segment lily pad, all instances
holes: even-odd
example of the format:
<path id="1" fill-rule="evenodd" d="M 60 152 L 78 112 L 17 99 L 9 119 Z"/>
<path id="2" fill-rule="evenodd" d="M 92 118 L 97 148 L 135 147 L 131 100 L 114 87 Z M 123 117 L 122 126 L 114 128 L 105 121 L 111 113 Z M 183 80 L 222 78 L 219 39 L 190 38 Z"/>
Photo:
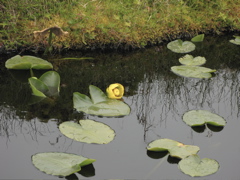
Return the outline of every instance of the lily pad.
<path id="1" fill-rule="evenodd" d="M 130 107 L 126 104 L 123 102 L 119 100 L 113 99 L 108 98 L 102 91 L 102 90 L 95 86 L 91 85 L 90 84 L 89 88 L 91 99 L 87 96 L 78 92 L 74 92 L 73 95 L 73 103 L 74 107 L 77 111 L 81 111 L 86 113 L 89 114 L 103 116 L 121 116 L 128 115 L 130 112 Z"/>
<path id="2" fill-rule="evenodd" d="M 33 95 L 43 97 L 56 96 L 59 94 L 60 88 L 59 90 L 60 82 L 60 77 L 58 73 L 54 71 L 49 71 L 45 73 L 38 79 L 36 77 L 32 77 L 27 80 L 29 81 L 33 94 Z"/>
<path id="3" fill-rule="evenodd" d="M 67 176 L 71 174 L 75 173 L 81 170 L 81 167 L 91 164 L 97 160 L 93 159 L 89 159 L 82 156 L 77 155 L 73 154 L 63 153 L 51 152 L 47 152 L 49 153 L 39 153 L 32 156 L 32 162 L 36 168 L 43 172 L 47 174 L 58 176 Z"/>
<path id="4" fill-rule="evenodd" d="M 175 73 L 181 76 L 195 78 L 208 78 L 212 77 L 211 73 L 216 71 L 216 70 L 208 68 L 196 66 L 174 66 L 170 68 L 172 69 L 171 70 Z"/>
<path id="5" fill-rule="evenodd" d="M 174 157 L 179 158 L 181 159 L 193 154 L 197 154 L 199 150 L 200 150 L 198 146 L 188 145 L 184 145 L 184 144 L 174 140 L 168 139 L 159 139 L 149 143 L 149 144 L 147 148 L 150 151 L 157 151 L 161 152 L 164 151 L 168 151 L 170 155 L 170 156 Z"/>
<path id="6" fill-rule="evenodd" d="M 31 56 L 23 56 L 17 55 L 7 60 L 5 64 L 5 67 L 9 69 L 52 69 L 53 67 L 51 63 L 47 61 L 37 57 Z"/>
<path id="7" fill-rule="evenodd" d="M 204 39 L 204 34 L 200 34 L 196 36 L 191 39 L 192 42 L 202 42 Z"/>
<path id="8" fill-rule="evenodd" d="M 87 120 L 81 120 L 80 119 L 79 124 L 72 122 L 64 122 L 59 125 L 59 130 L 66 136 L 74 140 L 87 143 L 106 144 L 107 144 L 113 140 L 115 136 L 115 132 L 108 126 L 100 122 L 97 122 L 93 120 L 85 119 Z"/>
<path id="9" fill-rule="evenodd" d="M 181 160 L 178 165 L 179 169 L 184 173 L 193 177 L 198 176 L 205 176 L 213 174 L 217 172 L 219 168 L 219 163 L 215 160 L 206 158 L 202 159 L 197 155 L 191 155 Z"/>
<path id="10" fill-rule="evenodd" d="M 224 126 L 226 125 L 226 121 L 220 116 L 218 115 L 205 110 L 193 110 L 186 112 L 183 116 L 183 120 L 187 125 L 192 126 L 201 126 L 205 124 L 209 124 L 215 126 Z"/>
<path id="11" fill-rule="evenodd" d="M 195 50 L 195 46 L 192 42 L 188 41 L 184 41 L 184 42 L 180 39 L 173 41 L 167 44 L 167 48 L 174 52 L 179 53 L 188 53 Z"/>
<path id="12" fill-rule="evenodd" d="M 179 59 L 179 61 L 181 64 L 191 66 L 195 66 L 202 65 L 206 63 L 206 61 L 205 57 L 202 57 L 198 56 L 194 58 L 192 55 L 188 55 L 188 54 L 183 57 Z"/>
<path id="13" fill-rule="evenodd" d="M 230 40 L 231 43 L 238 45 L 240 45 L 240 36 L 235 36 L 234 35 L 235 39 Z"/>

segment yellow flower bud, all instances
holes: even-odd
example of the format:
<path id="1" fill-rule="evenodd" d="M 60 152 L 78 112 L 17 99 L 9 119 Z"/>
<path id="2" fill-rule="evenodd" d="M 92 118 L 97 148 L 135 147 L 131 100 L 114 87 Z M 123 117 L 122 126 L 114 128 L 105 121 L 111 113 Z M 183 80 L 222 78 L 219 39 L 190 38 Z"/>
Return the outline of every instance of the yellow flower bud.
<path id="1" fill-rule="evenodd" d="M 121 84 L 117 83 L 113 84 L 111 84 L 106 90 L 108 97 L 108 98 L 115 99 L 121 99 L 124 93 L 124 88 Z"/>

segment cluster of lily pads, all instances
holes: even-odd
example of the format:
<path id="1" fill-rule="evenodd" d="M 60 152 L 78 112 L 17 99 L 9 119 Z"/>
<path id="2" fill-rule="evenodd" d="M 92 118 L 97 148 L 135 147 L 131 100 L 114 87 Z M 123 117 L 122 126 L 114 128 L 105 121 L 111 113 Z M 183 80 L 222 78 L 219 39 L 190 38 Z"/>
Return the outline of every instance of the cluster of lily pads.
<path id="1" fill-rule="evenodd" d="M 147 151 L 162 152 L 168 151 L 169 155 L 176 158 L 180 159 L 179 163 L 178 164 L 178 168 L 184 173 L 193 177 L 198 176 L 206 176 L 214 173 L 218 171 L 219 167 L 219 163 L 215 160 L 206 158 L 202 159 L 197 155 L 200 149 L 198 146 L 188 145 L 186 145 L 177 141 L 169 139 L 158 139 L 148 144 Z"/>
<path id="2" fill-rule="evenodd" d="M 130 107 L 122 101 L 118 100 L 122 98 L 124 92 L 124 88 L 119 82 L 111 85 L 106 89 L 107 95 L 96 86 L 90 85 L 89 88 L 91 98 L 78 92 L 73 92 L 73 102 L 75 110 L 90 114 L 102 116 L 122 116 L 130 114 Z M 39 153 L 32 156 L 32 162 L 36 168 L 48 174 L 60 176 L 67 176 L 73 173 L 80 171 L 82 167 L 91 164 L 97 160 L 93 159 L 90 159 L 73 154 L 54 152 L 50 152 L 48 153 Z M 84 120 L 79 120 L 79 123 L 69 122 L 64 122 L 59 125 L 59 131 L 67 137 L 77 141 L 87 143 L 106 144 L 112 141 L 115 136 L 115 131 L 103 123 L 88 119 Z M 39 78 L 33 76 L 28 79 L 29 84 L 32 90 L 32 94 L 43 99 L 55 97 L 59 95 L 60 89 L 60 77 L 57 72 L 50 70 L 45 73 Z M 52 69 L 53 67 L 51 63 L 42 59 L 31 56 L 22 56 L 16 55 L 5 62 L 5 67 L 9 69 L 16 69 L 20 70 L 33 69 Z"/>
<path id="3" fill-rule="evenodd" d="M 171 68 L 172 72 L 181 76 L 195 78 L 208 78 L 212 77 L 211 73 L 216 71 L 217 70 L 199 66 L 205 64 L 206 60 L 204 57 L 198 56 L 194 58 L 192 55 L 186 54 L 186 55 L 179 59 L 179 62 L 183 65 L 179 66 L 172 66 Z"/>
<path id="4" fill-rule="evenodd" d="M 181 66 L 175 66 L 171 67 L 171 69 L 174 73 L 179 75 L 181 76 L 195 78 L 208 78 L 212 77 L 211 73 L 217 71 L 209 68 L 202 67 L 199 65 L 203 65 L 206 61 L 207 60 L 203 57 L 201 57 L 199 56 L 194 58 L 192 55 L 188 55 L 188 54 L 178 60 L 183 65 Z M 192 42 L 189 41 L 183 41 L 180 39 L 173 41 L 167 44 L 167 48 L 176 53 L 188 53 L 195 50 L 195 45 L 193 42 L 202 42 L 204 38 L 204 34 L 201 34 L 196 36 L 191 39 Z"/>
<path id="5" fill-rule="evenodd" d="M 219 164 L 216 160 L 207 158 L 202 159 L 196 154 L 199 152 L 200 148 L 197 146 L 190 145 L 186 145 L 177 141 L 169 139 L 158 139 L 148 144 L 147 150 L 157 152 L 163 152 L 167 151 L 170 156 L 176 158 L 180 159 L 178 164 L 178 168 L 184 173 L 193 177 L 198 176 L 206 176 L 217 172 L 219 168 Z M 219 116 L 208 111 L 202 110 L 193 110 L 186 112 L 183 116 L 183 120 L 187 125 L 192 126 L 201 126 L 206 124 L 210 124 L 216 126 L 225 126 L 226 122 L 223 118 Z"/>
<path id="6" fill-rule="evenodd" d="M 211 73 L 216 71 L 216 70 L 204 67 L 200 67 L 200 65 L 203 65 L 206 61 L 207 60 L 203 57 L 198 56 L 194 58 L 193 56 L 187 54 L 183 57 L 179 59 L 179 60 L 182 65 L 183 66 L 175 66 L 171 67 L 171 70 L 175 73 L 179 75 L 184 77 L 199 78 L 208 78 L 212 77 Z M 195 50 L 196 46 L 193 42 L 202 42 L 204 39 L 204 34 L 200 34 L 192 38 L 191 41 L 183 41 L 179 39 L 172 41 L 167 44 L 167 48 L 173 52 L 178 53 L 189 53 Z M 240 36 L 235 36 L 234 35 L 235 39 L 230 40 L 231 43 L 238 45 L 240 45 Z"/>
<path id="7" fill-rule="evenodd" d="M 106 89 L 106 93 L 96 86 L 90 85 L 89 90 L 90 97 L 79 92 L 73 92 L 73 108 L 80 112 L 88 114 L 100 116 L 115 117 L 124 116 L 130 114 L 130 108 L 127 104 L 120 100 L 123 96 L 124 88 L 121 84 L 117 83 L 111 85 Z M 200 149 L 199 147 L 190 145 L 185 145 L 177 141 L 166 139 L 160 139 L 152 142 L 148 145 L 147 150 L 161 152 L 167 150 L 171 157 L 176 157 L 180 159 L 179 166 L 182 172 L 191 176 L 205 176 L 214 173 L 218 170 L 219 166 L 218 162 L 211 159 L 201 159 L 197 154 Z M 32 163 L 40 170 L 48 174 L 60 176 L 67 176 L 73 173 L 81 171 L 81 167 L 91 164 L 97 160 L 89 159 L 79 155 L 55 152 L 48 153 L 39 153 L 32 156 Z M 68 121 L 60 124 L 59 127 L 60 132 L 70 139 L 85 143 L 106 144 L 111 142 L 115 137 L 115 131 L 110 127 L 103 123 L 88 119 L 83 119 L 77 123 Z M 39 78 L 33 76 L 28 79 L 29 84 L 32 90 L 33 95 L 44 99 L 58 96 L 60 91 L 60 77 L 57 72 L 50 70 L 45 73 Z M 217 71 L 203 67 L 199 67 L 207 61 L 204 57 L 194 57 L 188 54 L 178 60 L 183 66 L 174 66 L 170 69 L 176 74 L 187 77 L 202 78 L 211 78 L 211 72 Z M 216 126 L 225 126 L 226 122 L 222 117 L 207 111 L 201 110 L 193 110 L 184 114 L 183 121 L 191 127 L 209 124 Z M 31 56 L 21 56 L 17 55 L 7 60 L 5 65 L 7 69 L 54 69 L 51 63 L 42 59 Z M 177 40 L 169 43 L 167 47 L 174 52 L 181 53 L 187 53 L 194 50 L 195 46 L 192 42 L 199 42 L 203 40 L 204 35 L 199 35 L 193 38 L 191 42 L 187 41 Z M 235 41 L 239 42 L 239 36 Z"/>

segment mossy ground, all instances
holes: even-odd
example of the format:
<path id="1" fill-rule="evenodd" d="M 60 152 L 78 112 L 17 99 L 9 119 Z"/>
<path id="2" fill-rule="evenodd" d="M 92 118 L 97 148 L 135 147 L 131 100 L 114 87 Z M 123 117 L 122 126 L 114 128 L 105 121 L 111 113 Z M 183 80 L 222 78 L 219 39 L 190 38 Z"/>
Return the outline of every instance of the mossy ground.
<path id="1" fill-rule="evenodd" d="M 58 0 L 51 1 L 29 0 L 3 0 L 0 4 L 0 46 L 5 48 L 5 50 L 9 50 L 21 48 L 27 48 L 35 51 L 42 50 L 48 46 L 48 36 L 39 40 L 34 39 L 33 32 L 54 26 L 58 26 L 69 33 L 68 35 L 59 37 L 53 37 L 51 47 L 58 50 L 69 49 L 82 49 L 111 48 L 115 49 L 122 48 L 141 48 L 147 45 L 153 45 L 161 42 L 165 40 L 171 40 L 178 37 L 183 34 L 187 36 L 191 37 L 200 33 L 218 33 L 226 30 L 231 31 L 238 31 L 240 28 L 240 1 L 236 0 L 103 0 L 68 0 L 64 1 Z"/>

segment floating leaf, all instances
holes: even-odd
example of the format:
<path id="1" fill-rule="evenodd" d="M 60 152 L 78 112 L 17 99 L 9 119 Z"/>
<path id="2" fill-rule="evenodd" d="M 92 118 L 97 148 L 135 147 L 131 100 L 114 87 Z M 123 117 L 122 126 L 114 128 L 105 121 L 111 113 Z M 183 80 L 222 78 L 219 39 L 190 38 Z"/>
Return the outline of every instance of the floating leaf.
<path id="1" fill-rule="evenodd" d="M 9 69 L 52 69 L 53 67 L 51 63 L 47 61 L 40 58 L 39 58 L 32 56 L 23 56 L 17 55 L 7 60 L 5 64 L 5 67 Z"/>
<path id="2" fill-rule="evenodd" d="M 240 36 L 235 36 L 234 35 L 235 39 L 230 40 L 231 43 L 238 45 L 240 45 Z"/>
<path id="3" fill-rule="evenodd" d="M 202 110 L 194 110 L 186 112 L 183 116 L 183 121 L 190 126 L 200 126 L 205 124 L 205 123 L 216 126 L 224 126 L 226 125 L 226 121 L 220 116 L 216 114 L 214 114 L 208 111 Z"/>
<path id="4" fill-rule="evenodd" d="M 33 94 L 33 95 L 42 97 L 51 96 L 55 96 L 59 94 L 60 78 L 59 74 L 57 72 L 53 71 L 49 71 L 45 73 L 38 79 L 36 77 L 32 77 L 27 80 L 29 81 Z"/>
<path id="5" fill-rule="evenodd" d="M 178 40 L 173 41 L 167 44 L 167 48 L 174 52 L 179 53 L 188 53 L 194 50 L 195 50 L 195 46 L 192 42 L 188 41 L 184 41 L 184 43 L 182 40 L 178 39 Z"/>
<path id="6" fill-rule="evenodd" d="M 191 155 L 181 160 L 178 165 L 179 169 L 184 173 L 193 177 L 198 176 L 205 176 L 216 173 L 217 172 L 219 168 L 219 164 L 216 160 L 205 158 L 201 160 L 199 156 L 197 155 Z"/>
<path id="7" fill-rule="evenodd" d="M 202 42 L 204 39 L 204 34 L 200 34 L 196 36 L 191 39 L 192 42 Z"/>
<path id="8" fill-rule="evenodd" d="M 91 99 L 87 96 L 83 94 L 77 92 L 73 93 L 73 101 L 74 107 L 77 111 L 81 111 L 86 113 L 89 114 L 104 116 L 119 116 L 128 115 L 130 112 L 130 108 L 128 105 L 121 101 L 113 99 L 109 99 L 98 87 L 91 85 L 89 87 Z"/>
<path id="9" fill-rule="evenodd" d="M 73 154 L 63 153 L 51 152 L 47 152 L 49 153 L 39 153 L 32 156 L 32 162 L 37 169 L 46 173 L 47 174 L 59 176 L 67 176 L 81 170 L 81 167 L 91 164 L 97 160 L 93 159 L 89 159 L 82 156 L 77 155 Z"/>
<path id="10" fill-rule="evenodd" d="M 185 145 L 181 143 L 180 143 L 175 147 L 173 147 L 173 148 L 169 150 L 169 152 L 172 157 L 181 158 L 181 159 L 185 158 L 190 155 L 195 154 L 197 154 L 200 149 L 198 146 L 189 145 Z"/>
<path id="11" fill-rule="evenodd" d="M 188 54 L 183 57 L 179 59 L 179 61 L 181 64 L 191 66 L 195 66 L 202 65 L 206 63 L 206 61 L 205 57 L 202 57 L 198 56 L 194 58 L 192 55 L 188 55 Z"/>
<path id="12" fill-rule="evenodd" d="M 174 66 L 170 68 L 172 69 L 171 70 L 175 73 L 181 76 L 187 77 L 198 78 L 208 78 L 212 77 L 211 72 L 215 72 L 216 70 L 208 68 L 196 66 Z"/>
<path id="13" fill-rule="evenodd" d="M 64 123 L 60 124 L 59 129 L 61 132 L 62 133 L 69 138 L 73 139 L 77 141 L 88 143 L 105 144 L 107 144 L 113 140 L 115 136 L 115 132 L 108 126 L 102 123 L 87 119 L 85 120 L 80 120 L 79 123 L 81 124 L 79 124 L 72 122 L 62 122 Z"/>
<path id="14" fill-rule="evenodd" d="M 197 154 L 199 150 L 200 150 L 198 146 L 186 145 L 183 144 L 177 141 L 176 141 L 169 139 L 159 139 L 149 143 L 149 144 L 147 148 L 150 151 L 168 151 L 170 155 L 170 156 L 178 158 L 182 158 L 181 159 L 193 154 Z"/>

